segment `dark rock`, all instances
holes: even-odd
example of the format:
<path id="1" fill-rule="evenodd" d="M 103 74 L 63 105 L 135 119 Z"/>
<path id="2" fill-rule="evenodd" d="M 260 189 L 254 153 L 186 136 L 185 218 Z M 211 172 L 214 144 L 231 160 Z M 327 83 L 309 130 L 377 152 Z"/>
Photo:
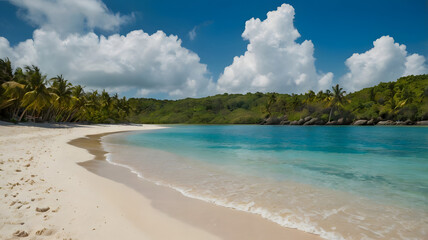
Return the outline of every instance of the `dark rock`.
<path id="1" fill-rule="evenodd" d="M 340 118 L 339 120 L 338 118 L 337 124 L 339 125 L 343 125 L 345 122 L 344 118 Z"/>
<path id="2" fill-rule="evenodd" d="M 379 125 L 395 125 L 395 122 L 391 120 L 387 120 L 385 121 L 380 121 L 376 124 Z"/>
<path id="3" fill-rule="evenodd" d="M 319 120 L 318 122 L 318 118 L 313 118 L 308 121 L 303 124 L 305 125 L 313 125 L 318 124 Z"/>
<path id="4" fill-rule="evenodd" d="M 264 124 L 269 125 L 276 125 L 280 124 L 281 120 L 279 118 L 275 117 L 271 117 L 267 119 L 266 118 L 266 123 Z"/>
<path id="5" fill-rule="evenodd" d="M 286 120 L 284 120 L 280 122 L 280 125 L 289 125 L 290 123 L 290 121 Z"/>
<path id="6" fill-rule="evenodd" d="M 337 125 L 337 121 L 329 121 L 331 122 L 327 122 L 326 125 Z"/>
<path id="7" fill-rule="evenodd" d="M 325 125 L 326 123 L 326 121 L 322 119 L 319 119 L 316 124 L 319 125 Z"/>
<path id="8" fill-rule="evenodd" d="M 418 121 L 417 120 L 416 125 L 428 125 L 428 120 L 424 120 L 426 121 Z"/>
<path id="9" fill-rule="evenodd" d="M 298 122 L 299 121 L 292 121 L 291 120 L 290 125 L 299 125 Z"/>
<path id="10" fill-rule="evenodd" d="M 353 125 L 366 125 L 368 121 L 366 120 L 358 120 L 354 122 Z"/>
<path id="11" fill-rule="evenodd" d="M 414 125 L 414 122 L 410 120 L 407 120 L 405 121 L 406 125 Z"/>
<path id="12" fill-rule="evenodd" d="M 304 121 L 307 122 L 311 120 L 313 118 L 309 116 L 308 116 L 304 118 Z"/>
<path id="13" fill-rule="evenodd" d="M 281 117 L 279 117 L 280 122 L 286 120 L 287 120 L 287 116 L 285 115 Z"/>
<path id="14" fill-rule="evenodd" d="M 374 119 L 369 119 L 371 120 L 367 121 L 366 125 L 374 125 L 375 124 Z"/>
<path id="15" fill-rule="evenodd" d="M 303 125 L 305 121 L 303 120 L 305 119 L 301 119 L 298 121 L 298 125 Z"/>

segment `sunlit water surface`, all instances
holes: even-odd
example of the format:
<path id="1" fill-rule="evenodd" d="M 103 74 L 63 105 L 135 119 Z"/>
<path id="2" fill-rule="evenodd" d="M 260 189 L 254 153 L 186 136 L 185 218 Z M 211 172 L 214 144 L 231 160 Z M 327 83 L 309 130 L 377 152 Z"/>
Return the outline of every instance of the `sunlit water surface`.
<path id="1" fill-rule="evenodd" d="M 159 130 L 111 135 L 104 138 L 104 146 L 110 153 L 108 158 L 110 162 L 130 168 L 141 177 L 153 182 L 173 188 L 187 196 L 211 202 L 220 205 L 254 213 L 284 226 L 318 234 L 327 239 L 428 239 L 428 127 L 360 127 L 344 126 L 338 127 L 316 126 L 307 127 L 281 126 L 173 126 L 169 128 Z"/>

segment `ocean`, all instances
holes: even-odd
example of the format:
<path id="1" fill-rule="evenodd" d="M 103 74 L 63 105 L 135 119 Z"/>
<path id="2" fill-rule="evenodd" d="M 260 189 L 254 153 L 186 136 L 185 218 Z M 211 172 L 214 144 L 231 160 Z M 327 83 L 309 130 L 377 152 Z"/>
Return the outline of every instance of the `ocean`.
<path id="1" fill-rule="evenodd" d="M 186 196 L 219 205 L 253 213 L 284 226 L 316 234 L 327 239 L 428 239 L 428 127 L 399 127 L 395 126 L 373 127 L 338 126 L 269 126 L 247 125 L 174 125 L 164 129 L 149 131 L 115 134 L 103 137 L 103 146 L 109 153 L 106 159 L 113 164 L 125 166 L 146 180 L 175 189 Z"/>

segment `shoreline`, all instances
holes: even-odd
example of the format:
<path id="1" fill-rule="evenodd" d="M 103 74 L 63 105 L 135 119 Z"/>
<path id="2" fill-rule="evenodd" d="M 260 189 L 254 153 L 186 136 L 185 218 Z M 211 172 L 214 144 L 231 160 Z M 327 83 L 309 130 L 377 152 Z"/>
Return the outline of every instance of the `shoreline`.
<path id="1" fill-rule="evenodd" d="M 253 214 L 242 214 L 236 210 L 229 209 L 186 197 L 171 189 L 162 189 L 157 185 L 147 182 L 143 185 L 152 191 L 142 193 L 136 189 L 122 183 L 129 180 L 129 170 L 115 166 L 105 161 L 96 161 L 90 152 L 96 151 L 97 146 L 85 144 L 89 150 L 72 146 L 67 142 L 90 135 L 127 131 L 150 130 L 162 127 L 153 125 L 89 125 L 67 124 L 22 124 L 16 125 L 0 122 L 0 197 L 0 235 L 6 239 L 20 239 L 24 237 L 42 239 L 190 239 L 239 239 L 242 234 L 254 234 L 251 239 L 267 239 L 270 234 L 274 235 L 280 232 L 281 238 L 300 239 L 321 239 L 317 236 L 293 229 L 287 229 Z M 102 165 L 98 172 L 117 178 L 101 177 L 79 165 L 92 161 Z M 257 220 L 252 223 L 266 225 L 278 230 L 254 233 L 253 229 L 259 226 L 249 224 L 253 218 Z M 188 209 L 177 207 L 176 203 L 167 205 L 169 199 L 181 200 Z M 189 209 L 194 210 L 199 218 L 189 217 Z M 228 229 L 218 227 L 218 224 L 233 224 Z M 234 220 L 228 220 L 228 216 L 235 216 Z M 215 213 L 215 217 L 207 215 L 211 212 Z M 141 180 L 137 179 L 138 184 L 141 188 Z M 104 152 L 98 152 L 99 156 L 103 156 Z M 119 175 L 116 171 L 123 171 Z"/>
<path id="2" fill-rule="evenodd" d="M 159 210 L 176 219 L 201 229 L 223 239 L 282 239 L 287 238 L 299 240 L 307 239 L 309 240 L 322 239 L 317 235 L 294 229 L 283 227 L 260 216 L 252 213 L 237 210 L 220 206 L 197 199 L 188 197 L 173 189 L 164 186 L 160 186 L 139 177 L 128 168 L 109 163 L 105 158 L 106 151 L 102 147 L 102 137 L 120 132 L 113 133 L 91 135 L 86 138 L 74 139 L 70 144 L 81 147 L 84 145 L 88 146 L 97 146 L 97 148 L 86 149 L 94 155 L 94 159 L 79 164 L 90 172 L 123 184 L 135 190 L 146 198 L 150 199 L 154 208 Z"/>
<path id="3" fill-rule="evenodd" d="M 27 125 L 10 125 L 0 121 L 0 197 L 0 239 L 62 239 L 187 239 L 184 235 L 194 239 L 218 239 L 217 237 L 192 226 L 179 221 L 153 208 L 150 201 L 135 191 L 119 183 L 98 176 L 82 168 L 78 163 L 90 160 L 94 157 L 83 149 L 67 144 L 70 140 L 83 137 L 86 135 L 121 131 L 154 129 L 160 127 L 149 125 L 95 125 L 90 126 L 70 124 L 64 125 L 53 124 Z"/>

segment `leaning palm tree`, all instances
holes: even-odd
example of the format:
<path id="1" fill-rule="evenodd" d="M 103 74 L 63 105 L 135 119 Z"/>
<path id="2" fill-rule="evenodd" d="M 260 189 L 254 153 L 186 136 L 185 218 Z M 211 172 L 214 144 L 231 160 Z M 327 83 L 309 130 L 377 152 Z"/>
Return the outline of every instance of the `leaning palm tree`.
<path id="1" fill-rule="evenodd" d="M 338 108 L 343 105 L 344 102 L 347 101 L 345 96 L 346 92 L 347 91 L 343 91 L 343 88 L 340 87 L 339 84 L 336 84 L 336 86 L 333 86 L 332 89 L 333 90 L 332 95 L 328 100 L 329 100 L 330 111 L 328 122 L 330 122 L 331 118 L 334 108 Z"/>
<path id="2" fill-rule="evenodd" d="M 25 93 L 25 85 L 14 81 L 7 81 L 1 85 L 4 91 L 1 98 L 0 99 L 0 110 L 2 109 L 9 108 L 11 112 L 10 116 L 11 116 L 12 119 L 16 119 L 20 109 L 20 103 Z"/>
<path id="3" fill-rule="evenodd" d="M 32 117 L 34 117 L 34 114 L 39 115 L 42 110 L 50 104 L 52 99 L 56 95 L 49 92 L 46 86 L 46 76 L 41 74 L 39 67 L 34 66 L 30 67 L 25 67 L 26 71 L 26 79 L 27 83 L 25 88 L 26 92 L 22 99 L 21 106 L 25 108 L 19 119 L 20 122 L 27 111 L 32 111 Z"/>

